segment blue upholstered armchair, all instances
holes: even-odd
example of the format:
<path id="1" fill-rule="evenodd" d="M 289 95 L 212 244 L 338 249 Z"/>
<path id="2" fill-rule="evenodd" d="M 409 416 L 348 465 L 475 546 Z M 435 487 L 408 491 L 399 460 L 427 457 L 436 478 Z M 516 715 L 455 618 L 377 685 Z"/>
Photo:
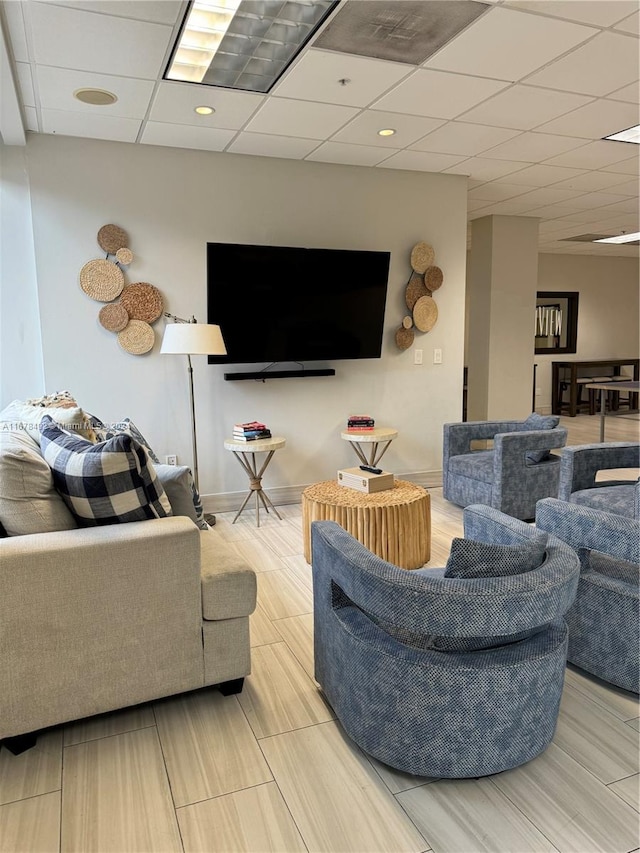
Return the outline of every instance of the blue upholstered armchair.
<path id="1" fill-rule="evenodd" d="M 557 497 L 561 500 L 628 517 L 634 519 L 640 519 L 640 481 L 637 476 L 637 471 L 624 480 L 595 481 L 598 471 L 624 468 L 635 469 L 640 468 L 640 442 L 616 442 L 573 446 L 564 448 L 561 455 L 560 478 Z"/>
<path id="2" fill-rule="evenodd" d="M 554 737 L 566 663 L 567 629 L 563 616 L 575 598 L 580 563 L 574 551 L 557 539 L 486 506 L 470 506 L 464 511 L 465 539 L 454 540 L 447 569 L 405 571 L 377 557 L 333 521 L 312 523 L 315 676 L 347 734 L 367 753 L 397 769 L 416 775 L 457 778 L 490 775 L 519 765 L 540 754 Z M 501 569 L 503 576 L 486 576 Z M 447 576 L 455 567 L 457 576 Z"/>
<path id="3" fill-rule="evenodd" d="M 581 571 L 576 600 L 566 615 L 569 631 L 568 661 L 610 683 L 640 694 L 640 528 L 638 520 L 555 499 L 544 499 L 537 504 L 536 528 L 553 533 L 576 550 L 580 556 Z"/>
<path id="4" fill-rule="evenodd" d="M 560 418 L 540 416 L 534 413 L 523 421 L 481 421 L 445 424 L 443 439 L 443 498 L 463 507 L 476 503 L 488 505 L 516 518 L 530 520 L 534 518 L 536 501 L 545 497 L 557 497 L 561 459 L 548 451 L 566 446 L 567 430 L 557 425 Z M 471 441 L 493 440 L 493 450 L 471 450 Z"/>

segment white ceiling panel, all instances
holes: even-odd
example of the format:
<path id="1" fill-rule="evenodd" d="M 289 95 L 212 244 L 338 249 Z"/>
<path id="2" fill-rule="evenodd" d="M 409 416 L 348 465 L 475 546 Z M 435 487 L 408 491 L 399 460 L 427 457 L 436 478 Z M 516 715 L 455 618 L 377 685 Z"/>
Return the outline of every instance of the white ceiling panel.
<path id="1" fill-rule="evenodd" d="M 140 141 L 147 144 L 213 151 L 222 151 L 234 137 L 236 132 L 232 130 L 155 122 L 147 122 Z"/>
<path id="2" fill-rule="evenodd" d="M 233 153 L 292 159 L 302 159 L 318 146 L 318 141 L 300 138 L 242 132 L 233 141 L 226 151 Z"/>
<path id="3" fill-rule="evenodd" d="M 37 113 L 35 108 L 27 106 L 24 111 L 25 115 L 26 129 L 33 132 L 39 132 L 39 127 L 38 122 Z"/>
<path id="4" fill-rule="evenodd" d="M 616 25 L 613 29 L 629 33 L 635 35 L 640 35 L 640 11 L 636 11 L 636 12 Z"/>
<path id="5" fill-rule="evenodd" d="M 476 122 L 523 130 L 529 130 L 541 124 L 589 103 L 592 99 L 586 96 L 554 91 L 522 85 L 515 85 L 498 94 L 464 114 L 463 119 L 469 122 Z"/>
<path id="6" fill-rule="evenodd" d="M 628 102 L 636 104 L 640 101 L 640 81 L 627 86 L 613 92 L 608 95 L 609 99 Z"/>
<path id="7" fill-rule="evenodd" d="M 28 63 L 16 62 L 15 66 L 17 74 L 18 82 L 23 105 L 33 107 L 35 107 L 35 97 L 32 78 L 31 67 Z"/>
<path id="8" fill-rule="evenodd" d="M 518 200 L 525 204 L 529 203 L 529 209 L 542 206 L 556 203 L 574 205 L 571 200 L 579 196 L 579 192 L 575 191 L 560 189 L 553 187 L 546 187 L 532 190 L 520 196 Z M 576 208 L 580 209 L 580 205 L 575 205 Z"/>
<path id="9" fill-rule="evenodd" d="M 89 114 L 79 112 L 63 111 L 43 109 L 41 113 L 44 133 L 71 136 L 77 136 L 114 141 L 135 142 L 141 125 L 141 120 L 132 118 Z"/>
<path id="10" fill-rule="evenodd" d="M 629 198 L 622 201 L 617 201 L 604 206 L 598 212 L 598 214 L 605 214 L 610 212 L 619 213 L 638 214 L 638 204 L 636 199 Z"/>
<path id="11" fill-rule="evenodd" d="M 603 172 L 595 171 L 589 171 L 561 181 L 554 185 L 560 188 L 575 189 L 590 193 L 606 189 L 622 195 L 638 195 L 638 186 L 637 182 L 631 182 L 634 188 L 633 191 L 628 193 L 618 187 L 631 186 L 628 184 L 620 183 L 621 176 Z M 559 167 L 545 167 L 550 169 L 554 169 Z M 538 168 L 546 168 L 542 166 Z"/>
<path id="12" fill-rule="evenodd" d="M 200 127 L 217 127 L 225 129 L 240 129 L 264 100 L 264 96 L 253 93 L 229 90 L 216 87 L 167 81 L 163 81 L 158 87 L 149 116 L 149 120 L 167 123 L 189 124 Z M 207 116 L 201 116 L 195 113 L 195 108 L 202 105 L 214 107 L 215 112 Z"/>
<path id="13" fill-rule="evenodd" d="M 638 179 L 637 179 L 623 183 L 616 183 L 611 186 L 610 191 L 621 195 L 638 197 L 640 187 Z M 608 172 L 608 176 L 616 178 L 621 177 Z"/>
<path id="14" fill-rule="evenodd" d="M 497 179 L 516 172 L 522 169 L 524 164 L 520 162 L 500 160 L 494 160 L 478 157 L 474 157 L 466 160 L 445 170 L 447 173 L 464 174 L 475 180 L 489 181 Z M 513 182 L 511 176 L 508 181 Z"/>
<path id="15" fill-rule="evenodd" d="M 467 212 L 473 212 L 483 210 L 487 207 L 487 200 L 481 200 L 467 199 Z"/>
<path id="16" fill-rule="evenodd" d="M 527 78 L 527 82 L 536 85 L 591 95 L 602 96 L 635 82 L 639 77 L 638 60 L 638 42 L 633 37 L 604 32 L 566 56 L 552 63 L 545 68 Z"/>
<path id="17" fill-rule="evenodd" d="M 409 65 L 338 53 L 311 49 L 307 52 L 276 86 L 270 93 L 275 96 L 300 99 L 335 104 L 364 107 L 380 96 L 411 72 L 414 68 Z M 349 80 L 345 85 L 341 84 L 340 80 Z"/>
<path id="18" fill-rule="evenodd" d="M 338 130 L 359 111 L 355 108 L 338 105 L 323 104 L 282 98 L 270 98 L 259 110 L 244 129 L 251 132 L 268 133 L 306 138 L 325 140 Z"/>
<path id="19" fill-rule="evenodd" d="M 637 153 L 631 158 L 627 159 L 610 164 L 602 167 L 605 172 L 613 172 L 628 175 L 638 175 L 640 160 Z"/>
<path id="20" fill-rule="evenodd" d="M 468 192 L 468 198 L 489 201 L 502 201 L 528 193 L 527 187 L 506 182 L 497 182 L 493 181 L 473 189 Z"/>
<path id="21" fill-rule="evenodd" d="M 595 141 L 546 160 L 548 165 L 568 166 L 573 168 L 598 169 L 624 160 L 629 157 L 628 143 L 605 141 Z"/>
<path id="22" fill-rule="evenodd" d="M 9 34 L 13 56 L 16 61 L 27 62 L 30 60 L 26 37 L 25 26 L 23 15 L 23 4 L 19 2 L 2 3 L 2 9 L 6 22 Z"/>
<path id="23" fill-rule="evenodd" d="M 597 192 L 583 194 L 571 202 L 580 208 L 594 211 L 607 205 L 628 201 L 624 196 L 611 193 Z M 634 212 L 637 206 L 637 203 L 634 199 L 631 204 L 636 205 L 630 211 L 626 210 L 623 212 Z"/>
<path id="24" fill-rule="evenodd" d="M 367 166 L 375 166 L 390 155 L 392 151 L 373 146 L 359 145 L 351 145 L 346 143 L 332 142 L 326 142 L 321 145 L 306 158 L 307 160 L 340 164 Z"/>
<path id="25" fill-rule="evenodd" d="M 418 70 L 374 104 L 375 109 L 418 115 L 452 119 L 506 87 L 507 83 L 468 76 L 431 70 Z"/>
<path id="26" fill-rule="evenodd" d="M 455 121 L 449 122 L 440 128 L 429 134 L 410 147 L 414 150 L 445 153 L 455 153 L 468 156 L 473 156 L 510 139 L 518 135 L 520 131 Z"/>
<path id="27" fill-rule="evenodd" d="M 595 35 L 597 31 L 581 25 L 527 14 L 513 9 L 495 8 L 479 18 L 425 63 L 425 67 L 495 78 L 514 82 L 518 80 Z"/>
<path id="28" fill-rule="evenodd" d="M 562 180 L 584 174 L 584 170 L 537 164 L 525 168 L 512 175 L 508 179 L 510 183 L 519 184 L 523 184 L 529 186 L 545 186 L 556 183 Z"/>
<path id="29" fill-rule="evenodd" d="M 63 6 L 109 15 L 171 25 L 175 24 L 182 6 L 181 0 L 125 0 L 84 0 L 46 0 L 48 2 Z"/>
<path id="30" fill-rule="evenodd" d="M 530 209 L 527 213 L 532 216 L 539 218 L 559 218 L 562 216 L 572 216 L 576 219 L 580 220 L 580 215 L 586 213 L 568 204 L 564 205 L 558 204 L 553 204 Z"/>
<path id="31" fill-rule="evenodd" d="M 541 126 L 536 130 L 554 134 L 565 134 L 569 136 L 589 138 L 595 140 L 635 125 L 639 123 L 640 109 L 637 104 L 633 105 L 605 99 L 600 99 Z"/>
<path id="32" fill-rule="evenodd" d="M 533 132 L 527 132 L 520 135 L 485 152 L 484 156 L 491 159 L 521 160 L 534 163 L 576 148 L 586 143 L 584 139 Z"/>
<path id="33" fill-rule="evenodd" d="M 525 9 L 552 16 L 603 27 L 609 27 L 632 13 L 637 7 L 637 0 L 505 0 L 505 5 L 520 9 Z"/>
<path id="34" fill-rule="evenodd" d="M 436 154 L 413 151 L 402 151 L 385 160 L 383 164 L 384 168 L 390 168 L 434 172 L 440 172 L 455 164 L 460 158 L 454 155 Z"/>
<path id="35" fill-rule="evenodd" d="M 39 63 L 47 65 L 150 79 L 155 79 L 160 72 L 172 33 L 171 27 L 153 23 L 148 23 L 97 14 L 34 1 L 31 6 L 35 60 Z M 51 38 L 51 32 L 56 32 L 56 38 Z"/>
<path id="36" fill-rule="evenodd" d="M 400 150 L 444 123 L 444 120 L 415 116 L 407 116 L 402 114 L 368 110 L 355 117 L 350 123 L 332 137 L 332 141 L 384 147 Z M 391 136 L 380 137 L 378 131 L 386 128 L 393 129 L 397 132 Z"/>
<path id="37" fill-rule="evenodd" d="M 522 215 L 527 214 L 531 207 L 531 205 L 522 202 L 520 198 L 516 198 L 499 202 L 493 204 L 489 203 L 482 211 L 482 215 Z"/>
<path id="38" fill-rule="evenodd" d="M 142 119 L 146 114 L 154 88 L 153 81 L 132 79 L 39 65 L 36 68 L 40 104 L 42 108 L 77 112 L 108 117 L 116 116 Z M 84 87 L 99 88 L 112 92 L 118 99 L 114 104 L 106 106 L 97 106 L 84 103 L 76 99 L 73 95 L 74 91 Z"/>

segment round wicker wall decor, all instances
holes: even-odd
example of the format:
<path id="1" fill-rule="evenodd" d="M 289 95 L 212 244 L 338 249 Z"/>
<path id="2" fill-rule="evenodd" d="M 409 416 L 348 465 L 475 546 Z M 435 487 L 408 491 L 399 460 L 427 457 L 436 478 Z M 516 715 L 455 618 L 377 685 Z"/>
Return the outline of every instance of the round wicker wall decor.
<path id="1" fill-rule="evenodd" d="M 80 285 L 83 291 L 94 300 L 102 302 L 109 302 L 119 296 L 124 286 L 124 276 L 121 269 L 114 263 L 105 259 L 95 259 L 85 263 L 80 272 Z"/>
<path id="2" fill-rule="evenodd" d="M 153 347 L 155 340 L 155 335 L 153 329 L 148 323 L 133 318 L 124 329 L 118 333 L 118 342 L 123 349 L 129 353 L 139 355 L 149 352 Z"/>
<path id="3" fill-rule="evenodd" d="M 117 250 L 116 255 L 116 259 L 118 263 L 125 265 L 129 265 L 133 260 L 133 254 L 129 248 L 124 247 Z"/>
<path id="4" fill-rule="evenodd" d="M 438 311 L 437 304 L 431 296 L 424 296 L 419 299 L 413 309 L 413 317 L 416 328 L 422 332 L 427 332 L 431 330 L 437 321 L 438 315 Z"/>
<path id="5" fill-rule="evenodd" d="M 426 270 L 424 278 L 426 287 L 430 292 L 432 292 L 440 288 L 443 283 L 443 274 L 441 269 L 437 266 L 432 265 Z"/>
<path id="6" fill-rule="evenodd" d="M 414 272 L 411 276 L 405 290 L 405 299 L 407 307 L 410 311 L 414 308 L 415 304 L 420 297 L 430 294 L 425 285 L 423 276 Z"/>
<path id="7" fill-rule="evenodd" d="M 105 305 L 99 312 L 99 323 L 107 330 L 113 332 L 121 332 L 127 325 L 130 318 L 122 303 L 117 302 Z"/>
<path id="8" fill-rule="evenodd" d="M 435 253 L 433 248 L 425 242 L 418 242 L 413 248 L 411 252 L 410 262 L 413 269 L 416 273 L 424 274 L 428 267 L 432 265 L 435 258 Z"/>
<path id="9" fill-rule="evenodd" d="M 108 224 L 101 227 L 97 236 L 98 243 L 103 250 L 110 254 L 116 254 L 118 250 L 124 247 L 128 247 L 129 240 L 126 232 L 119 226 L 112 224 Z"/>
<path id="10" fill-rule="evenodd" d="M 143 321 L 147 323 L 153 323 L 161 316 L 164 308 L 162 296 L 157 287 L 145 282 L 139 282 L 126 287 L 122 293 L 121 301 L 131 318 Z"/>
<path id="11" fill-rule="evenodd" d="M 406 350 L 413 344 L 415 335 L 413 329 L 408 329 L 403 326 L 396 331 L 395 340 L 397 347 L 401 350 Z"/>

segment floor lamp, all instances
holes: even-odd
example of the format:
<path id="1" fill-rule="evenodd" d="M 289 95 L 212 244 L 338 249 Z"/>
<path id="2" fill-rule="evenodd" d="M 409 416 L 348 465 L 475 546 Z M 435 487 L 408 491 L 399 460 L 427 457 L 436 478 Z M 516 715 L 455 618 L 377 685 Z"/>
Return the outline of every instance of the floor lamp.
<path id="1" fill-rule="evenodd" d="M 193 378 L 193 371 L 191 359 L 191 355 L 226 355 L 226 349 L 219 325 L 205 324 L 198 324 L 194 316 L 189 320 L 165 312 L 164 316 L 175 321 L 174 323 L 166 325 L 160 351 L 164 354 L 187 354 L 189 380 L 192 432 L 193 476 L 196 488 L 199 493 L 198 459 Z M 215 524 L 215 516 L 207 514 L 206 519 L 209 524 Z"/>

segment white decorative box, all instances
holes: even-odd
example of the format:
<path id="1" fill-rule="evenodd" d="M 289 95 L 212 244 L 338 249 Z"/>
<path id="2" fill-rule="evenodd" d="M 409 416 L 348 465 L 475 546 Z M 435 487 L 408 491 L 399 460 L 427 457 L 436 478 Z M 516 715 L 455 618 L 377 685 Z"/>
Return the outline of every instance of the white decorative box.
<path id="1" fill-rule="evenodd" d="M 394 486 L 394 473 L 384 472 L 377 474 L 373 473 L 357 468 L 340 469 L 337 473 L 337 481 L 339 485 L 357 490 L 364 493 L 374 493 L 393 488 Z"/>

